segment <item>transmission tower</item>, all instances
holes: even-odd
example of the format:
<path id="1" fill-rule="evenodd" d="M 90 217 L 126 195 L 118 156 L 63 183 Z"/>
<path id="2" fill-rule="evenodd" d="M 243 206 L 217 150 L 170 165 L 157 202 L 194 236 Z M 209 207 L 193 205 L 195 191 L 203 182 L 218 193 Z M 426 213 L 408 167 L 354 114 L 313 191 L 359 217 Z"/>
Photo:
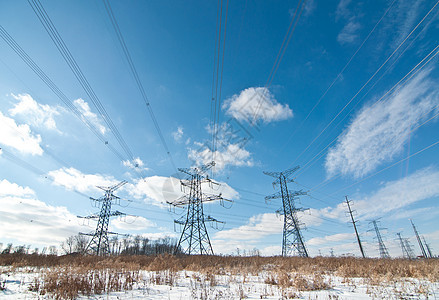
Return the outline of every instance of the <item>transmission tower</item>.
<path id="1" fill-rule="evenodd" d="M 357 221 L 354 220 L 353 212 L 351 209 L 350 203 L 353 201 L 349 201 L 347 196 L 345 196 L 346 200 L 346 202 L 352 222 L 355 232 L 357 239 L 358 244 L 363 258 L 367 257 L 365 255 L 365 253 L 357 230 L 356 223 Z"/>
<path id="2" fill-rule="evenodd" d="M 412 259 L 415 258 L 412 247 L 411 246 L 408 240 L 409 239 L 404 239 L 401 237 L 401 233 L 397 233 L 398 238 L 400 242 L 401 248 L 403 255 L 404 258 Z"/>
<path id="3" fill-rule="evenodd" d="M 230 200 L 224 199 L 221 194 L 217 195 L 206 194 L 202 192 L 202 183 L 207 183 L 211 185 L 218 184 L 209 179 L 205 172 L 216 164 L 212 162 L 201 167 L 185 168 L 179 168 L 178 170 L 188 175 L 187 180 L 181 180 L 181 186 L 189 188 L 189 194 L 182 197 L 173 202 L 168 202 L 168 204 L 178 207 L 187 206 L 187 215 L 178 220 L 174 220 L 174 224 L 184 225 L 178 244 L 176 251 L 182 251 L 186 254 L 191 255 L 191 254 L 212 255 L 214 254 L 208 234 L 205 223 L 210 222 L 213 224 L 224 223 L 210 216 L 205 216 L 203 210 L 203 203 L 206 202 L 219 200 L 224 207 L 224 201 L 232 202 Z"/>
<path id="4" fill-rule="evenodd" d="M 410 218 L 410 221 L 411 223 L 415 234 L 420 248 L 422 253 L 422 256 L 425 258 L 427 258 L 427 255 L 424 247 L 422 243 L 421 239 L 417 230 L 412 220 Z"/>
<path id="5" fill-rule="evenodd" d="M 111 211 L 111 207 L 114 202 L 120 199 L 119 197 L 114 195 L 113 192 L 121 187 L 127 183 L 127 181 L 123 181 L 111 187 L 104 187 L 98 186 L 99 189 L 105 191 L 105 195 L 99 199 L 95 199 L 90 197 L 90 199 L 97 202 L 101 207 L 100 213 L 87 216 L 81 218 L 90 219 L 98 219 L 97 227 L 94 233 L 79 233 L 82 235 L 93 236 L 86 248 L 85 252 L 103 256 L 110 254 L 108 234 L 118 234 L 116 233 L 108 231 L 110 217 L 117 216 L 121 216 L 126 214 L 119 211 Z"/>
<path id="6" fill-rule="evenodd" d="M 296 208 L 294 202 L 298 195 L 306 195 L 306 192 L 300 191 L 289 192 L 287 185 L 290 182 L 294 182 L 294 179 L 289 178 L 293 173 L 299 169 L 299 165 L 294 168 L 280 172 L 262 172 L 265 174 L 273 177 L 277 179 L 273 182 L 273 186 L 280 185 L 280 191 L 265 197 L 266 201 L 273 199 L 281 198 L 283 207 L 276 211 L 276 212 L 284 216 L 283 235 L 282 252 L 282 256 L 289 256 L 295 251 L 299 257 L 308 257 L 308 253 L 301 233 L 301 225 L 296 212 L 304 210 L 300 208 Z"/>
<path id="7" fill-rule="evenodd" d="M 390 258 L 387 248 L 384 243 L 378 227 L 376 219 L 371 222 L 373 224 L 376 234 L 379 246 L 380 256 L 382 258 Z"/>
<path id="8" fill-rule="evenodd" d="M 433 258 L 433 256 L 430 246 L 426 241 L 424 236 L 422 236 L 423 242 L 426 248 L 428 253 L 428 257 L 431 258 Z"/>
<path id="9" fill-rule="evenodd" d="M 406 248 L 408 252 L 410 257 L 412 258 L 416 258 L 416 256 L 414 252 L 412 244 L 410 243 L 408 238 L 404 239 L 404 242 L 406 246 Z"/>

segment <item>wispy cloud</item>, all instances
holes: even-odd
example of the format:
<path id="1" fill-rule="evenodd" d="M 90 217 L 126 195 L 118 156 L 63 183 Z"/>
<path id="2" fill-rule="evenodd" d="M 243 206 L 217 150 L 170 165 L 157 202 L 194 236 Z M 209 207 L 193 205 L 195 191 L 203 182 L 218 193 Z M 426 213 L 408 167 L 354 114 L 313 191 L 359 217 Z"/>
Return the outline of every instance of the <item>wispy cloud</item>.
<path id="1" fill-rule="evenodd" d="M 135 231 L 144 230 L 155 226 L 157 225 L 153 222 L 143 217 L 137 216 L 123 216 L 115 219 L 111 221 L 111 226 L 116 228 L 119 229 L 127 231 Z"/>
<path id="2" fill-rule="evenodd" d="M 0 144 L 8 146 L 13 148 L 19 151 L 24 154 L 39 155 L 43 155 L 43 150 L 40 145 L 42 141 L 41 136 L 37 134 L 33 134 L 28 124 L 24 124 L 18 125 L 15 120 L 2 114 L 0 111 Z"/>
<path id="3" fill-rule="evenodd" d="M 357 178 L 366 175 L 385 162 L 392 160 L 396 155 L 400 154 L 411 133 L 429 114 L 439 103 L 439 88 L 434 80 L 428 78 L 431 70 L 421 72 L 394 92 L 375 104 L 366 104 L 353 119 L 350 125 L 346 128 L 338 139 L 336 145 L 329 150 L 326 158 L 325 165 L 328 175 L 332 176 L 338 173 L 345 175 L 350 174 Z"/>
<path id="4" fill-rule="evenodd" d="M 95 186 L 111 186 L 119 182 L 114 177 L 98 174 L 85 174 L 78 170 L 72 167 L 70 168 L 66 168 L 62 168 L 57 170 L 50 171 L 48 175 L 53 181 L 54 185 L 62 186 L 68 190 L 76 190 L 80 192 L 84 192 L 99 191 Z"/>
<path id="5" fill-rule="evenodd" d="M 338 233 L 340 234 L 329 235 L 322 237 L 311 238 L 311 239 L 307 241 L 307 245 L 314 246 L 336 242 L 345 241 L 352 241 L 355 237 L 354 233 Z"/>
<path id="6" fill-rule="evenodd" d="M 57 129 L 56 123 L 53 117 L 61 114 L 58 108 L 49 105 L 41 104 L 36 101 L 28 94 L 22 94 L 16 95 L 12 94 L 12 97 L 18 101 L 13 108 L 9 110 L 10 115 L 13 117 L 19 116 L 25 119 L 27 124 L 37 127 L 42 128 L 53 130 Z"/>
<path id="7" fill-rule="evenodd" d="M 182 126 L 178 126 L 177 130 L 171 134 L 176 142 L 181 142 L 184 132 L 183 133 L 183 128 Z"/>
<path id="8" fill-rule="evenodd" d="M 312 14 L 316 8 L 316 4 L 315 0 L 307 0 L 304 7 L 304 16 L 308 16 Z"/>
<path id="9" fill-rule="evenodd" d="M 251 123 L 260 120 L 266 123 L 277 121 L 285 120 L 293 117 L 293 111 L 289 108 L 288 104 L 283 105 L 277 102 L 272 93 L 266 87 L 252 87 L 246 89 L 226 100 L 223 105 L 223 109 L 225 109 L 227 114 L 235 118 L 240 121 L 245 121 Z"/>
<path id="10" fill-rule="evenodd" d="M 138 157 L 131 161 L 128 160 L 122 161 L 123 166 L 127 167 L 133 170 L 142 170 L 147 171 L 150 169 L 148 168 L 147 168 L 142 160 Z"/>
<path id="11" fill-rule="evenodd" d="M 351 197 L 354 201 L 355 210 L 359 213 L 358 218 L 364 220 L 379 217 L 390 212 L 399 210 L 417 202 L 439 196 L 439 171 L 431 167 L 420 170 L 408 176 L 398 180 L 388 182 L 382 185 L 382 187 L 370 195 Z M 342 203 L 334 208 L 326 208 L 321 210 L 327 217 L 335 219 L 345 218 L 346 206 Z"/>
<path id="12" fill-rule="evenodd" d="M 351 0 L 340 0 L 337 6 L 336 11 L 336 18 L 337 20 L 341 18 L 349 18 L 351 14 L 349 9 L 348 8 L 348 7 L 351 2 Z"/>
<path id="13" fill-rule="evenodd" d="M 387 24 L 387 29 L 393 36 L 393 41 L 391 40 L 392 44 L 397 45 L 407 36 L 414 27 L 417 22 L 423 0 L 402 0 L 396 2 L 395 8 L 390 12 L 390 16 L 389 20 Z"/>
<path id="14" fill-rule="evenodd" d="M 355 42 L 358 36 L 358 31 L 361 27 L 361 26 L 358 22 L 353 19 L 347 23 L 340 32 L 337 37 L 337 41 L 342 45 L 351 43 Z"/>
<path id="15" fill-rule="evenodd" d="M 102 134 L 106 134 L 107 128 L 103 125 L 101 121 L 96 114 L 91 111 L 89 104 L 85 101 L 83 99 L 79 98 L 79 99 L 73 101 L 74 104 L 86 119 L 96 127 Z"/>
<path id="16" fill-rule="evenodd" d="M 231 121 L 222 123 L 217 130 L 215 151 L 212 150 L 211 141 L 208 141 L 204 143 L 194 142 L 196 149 L 189 147 L 188 150 L 188 158 L 196 164 L 194 165 L 201 165 L 209 163 L 213 160 L 215 161 L 215 171 L 221 171 L 228 166 L 242 167 L 245 166 L 250 167 L 254 165 L 254 163 L 250 152 L 245 148 L 251 138 L 248 132 L 242 129 L 241 125 L 237 123 L 235 119 Z M 207 132 L 211 135 L 215 129 L 207 127 Z"/>

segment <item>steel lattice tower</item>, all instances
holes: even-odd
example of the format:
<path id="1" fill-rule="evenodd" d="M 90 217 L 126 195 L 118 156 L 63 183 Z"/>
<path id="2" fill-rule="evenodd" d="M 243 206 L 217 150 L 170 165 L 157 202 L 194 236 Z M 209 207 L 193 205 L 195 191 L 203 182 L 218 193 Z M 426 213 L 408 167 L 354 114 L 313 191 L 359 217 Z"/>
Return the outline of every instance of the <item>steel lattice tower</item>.
<path id="1" fill-rule="evenodd" d="M 212 162 L 201 167 L 187 168 L 179 168 L 178 170 L 188 175 L 187 180 L 181 180 L 182 187 L 189 187 L 189 194 L 182 197 L 173 202 L 168 202 L 168 204 L 179 207 L 187 206 L 187 215 L 178 220 L 174 220 L 175 224 L 184 225 L 176 250 L 176 251 L 182 251 L 186 254 L 191 255 L 191 254 L 212 255 L 214 254 L 205 223 L 210 222 L 223 223 L 210 216 L 205 216 L 203 210 L 203 202 L 220 200 L 222 205 L 224 201 L 230 201 L 222 197 L 221 194 L 217 195 L 209 195 L 202 192 L 201 183 L 216 184 L 204 173 L 216 164 Z"/>
<path id="2" fill-rule="evenodd" d="M 349 201 L 347 196 L 345 196 L 347 205 L 352 222 L 356 235 L 358 244 L 363 258 L 367 257 L 365 255 L 365 254 L 360 238 L 357 230 L 356 223 L 358 221 L 355 221 L 353 216 L 353 212 L 351 209 L 350 203 L 353 201 Z"/>
<path id="3" fill-rule="evenodd" d="M 427 254 L 425 250 L 424 245 L 422 243 L 421 239 L 417 230 L 412 220 L 410 220 L 415 234 L 420 248 L 422 253 L 422 256 L 425 258 L 427 258 Z"/>
<path id="4" fill-rule="evenodd" d="M 120 216 L 125 214 L 118 211 L 111 211 L 111 207 L 114 201 L 120 199 L 112 193 L 127 183 L 127 181 L 123 181 L 111 187 L 97 187 L 105 191 L 105 195 L 99 199 L 95 199 L 90 197 L 90 199 L 100 203 L 101 208 L 100 213 L 84 217 L 82 218 L 89 219 L 98 219 L 97 227 L 94 233 L 79 233 L 85 235 L 92 236 L 92 238 L 87 246 L 86 251 L 87 252 L 97 255 L 106 255 L 110 254 L 109 242 L 108 237 L 109 234 L 116 234 L 118 233 L 108 232 L 109 222 L 110 217 L 115 216 Z"/>
<path id="5" fill-rule="evenodd" d="M 401 248 L 403 255 L 404 258 L 412 259 L 416 257 L 415 256 L 412 248 L 407 238 L 403 239 L 401 236 L 401 233 L 397 233 L 398 238 L 400 242 Z"/>
<path id="6" fill-rule="evenodd" d="M 428 257 L 431 258 L 433 258 L 433 256 L 430 246 L 426 241 L 424 236 L 422 236 L 423 242 L 426 248 L 428 253 Z"/>
<path id="7" fill-rule="evenodd" d="M 375 230 L 379 246 L 380 256 L 382 258 L 390 258 L 390 256 L 388 252 L 388 250 L 383 241 L 376 220 L 373 220 L 372 222 L 374 226 L 374 230 Z"/>
<path id="8" fill-rule="evenodd" d="M 299 257 L 308 257 L 308 253 L 301 233 L 301 224 L 297 215 L 297 212 L 304 209 L 296 208 L 294 202 L 297 196 L 306 194 L 305 192 L 299 191 L 289 192 L 287 185 L 290 182 L 294 182 L 294 180 L 289 178 L 293 173 L 299 169 L 299 165 L 294 168 L 280 172 L 262 172 L 265 174 L 273 177 L 277 179 L 273 182 L 273 186 L 280 185 L 280 191 L 274 194 L 264 197 L 266 201 L 271 199 L 282 198 L 282 207 L 277 212 L 284 216 L 282 251 L 282 256 L 289 256 L 295 251 Z"/>

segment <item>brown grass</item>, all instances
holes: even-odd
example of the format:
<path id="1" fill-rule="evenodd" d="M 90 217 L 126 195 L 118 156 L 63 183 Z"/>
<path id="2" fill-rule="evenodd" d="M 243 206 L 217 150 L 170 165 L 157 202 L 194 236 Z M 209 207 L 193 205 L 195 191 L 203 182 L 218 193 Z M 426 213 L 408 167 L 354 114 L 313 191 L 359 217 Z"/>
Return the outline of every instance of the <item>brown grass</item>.
<path id="1" fill-rule="evenodd" d="M 136 271 L 140 270 L 157 271 L 169 270 L 174 272 L 183 270 L 200 272 L 206 274 L 256 275 L 265 271 L 274 271 L 279 274 L 283 272 L 290 273 L 297 273 L 306 275 L 321 274 L 334 274 L 338 276 L 352 278 L 356 277 L 369 278 L 373 277 L 396 278 L 421 278 L 439 282 L 439 260 L 435 259 L 417 260 L 393 259 L 373 259 L 322 257 L 310 258 L 288 257 L 264 257 L 204 256 L 173 256 L 168 254 L 156 256 L 114 256 L 108 257 L 86 256 L 65 256 L 10 254 L 0 254 L 0 265 L 16 268 L 24 266 L 45 268 L 50 267 L 81 267 L 87 269 L 119 269 L 129 271 Z"/>
<path id="2" fill-rule="evenodd" d="M 64 256 L 12 254 L 0 254 L 0 266 L 8 266 L 12 269 L 27 267 L 41 268 L 41 277 L 36 279 L 29 289 L 43 295 L 49 293 L 57 299 L 72 299 L 80 295 L 88 296 L 94 294 L 101 294 L 132 289 L 134 284 L 140 280 L 140 270 L 154 271 L 149 283 L 175 285 L 176 272 L 185 270 L 197 272 L 202 279 L 207 281 L 211 287 L 218 285 L 215 275 L 244 276 L 244 282 L 246 276 L 264 274 L 266 284 L 275 285 L 289 293 L 292 289 L 298 291 L 308 291 L 330 289 L 332 283 L 324 279 L 331 275 L 341 276 L 347 283 L 353 278 L 363 278 L 368 286 L 377 286 L 381 283 L 386 282 L 390 283 L 407 278 L 425 279 L 431 282 L 439 282 L 439 260 L 434 259 L 422 260 L 388 259 L 363 259 L 348 257 L 340 258 L 330 257 L 303 258 L 295 257 L 263 257 L 203 256 L 174 256 L 170 255 L 148 256 L 114 256 L 108 257 L 86 256 Z M 198 278 L 192 278 L 197 282 Z"/>

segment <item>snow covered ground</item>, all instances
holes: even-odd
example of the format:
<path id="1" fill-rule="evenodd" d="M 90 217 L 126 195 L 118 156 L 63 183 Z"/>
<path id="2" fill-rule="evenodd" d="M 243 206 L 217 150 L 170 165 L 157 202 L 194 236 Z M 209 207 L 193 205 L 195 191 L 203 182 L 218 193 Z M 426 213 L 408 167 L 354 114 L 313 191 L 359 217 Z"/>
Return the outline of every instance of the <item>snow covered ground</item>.
<path id="1" fill-rule="evenodd" d="M 242 299 L 385 299 L 439 299 L 439 282 L 407 278 L 388 281 L 384 278 L 343 278 L 332 275 L 320 275 L 316 276 L 290 273 L 283 274 L 271 271 L 265 271 L 255 275 L 241 275 L 227 274 L 219 275 L 188 271 L 150 271 L 141 270 L 129 273 L 121 273 L 120 278 L 122 284 L 119 292 L 113 292 L 89 295 L 80 295 L 78 299 Z M 0 267 L 0 299 L 50 299 L 55 295 L 44 290 L 44 282 L 48 277 L 48 273 L 54 274 L 54 269 L 23 267 Z M 107 273 L 106 282 L 110 280 Z M 130 276 L 129 283 L 126 276 Z M 61 269 L 56 271 L 62 273 Z"/>

